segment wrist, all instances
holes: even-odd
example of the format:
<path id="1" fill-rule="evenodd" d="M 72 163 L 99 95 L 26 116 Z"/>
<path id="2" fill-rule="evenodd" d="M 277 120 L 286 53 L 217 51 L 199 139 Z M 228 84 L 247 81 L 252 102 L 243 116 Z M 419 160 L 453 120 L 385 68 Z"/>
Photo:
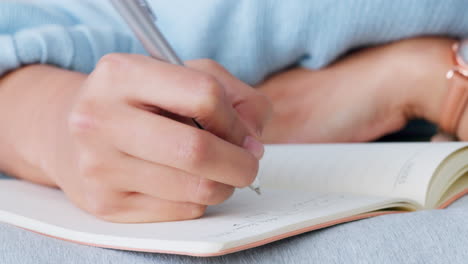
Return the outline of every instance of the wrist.
<path id="1" fill-rule="evenodd" d="M 49 167 L 58 157 L 57 149 L 63 147 L 63 135 L 65 131 L 67 110 L 83 79 L 83 75 L 44 65 L 35 65 L 22 68 L 11 73 L 0 80 L 0 113 L 4 128 L 0 133 L 0 143 L 2 147 L 0 153 L 0 168 L 11 175 L 41 184 L 56 185 Z"/>
<path id="2" fill-rule="evenodd" d="M 411 75 L 411 85 L 414 87 L 409 87 L 408 94 L 408 99 L 407 110 L 409 118 L 420 118 L 425 119 L 435 124 L 439 124 L 442 104 L 447 92 L 447 84 L 446 73 L 453 67 L 453 63 L 451 47 L 455 41 L 451 39 L 433 39 L 433 41 L 426 41 L 420 45 L 414 45 L 419 48 L 412 50 L 413 55 L 407 55 L 408 59 L 400 65 L 402 69 Z"/>

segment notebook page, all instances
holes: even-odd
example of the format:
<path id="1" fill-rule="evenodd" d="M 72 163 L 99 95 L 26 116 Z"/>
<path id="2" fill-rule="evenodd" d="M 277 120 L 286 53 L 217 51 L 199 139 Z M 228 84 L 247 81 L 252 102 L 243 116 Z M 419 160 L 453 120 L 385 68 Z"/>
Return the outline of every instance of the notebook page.
<path id="1" fill-rule="evenodd" d="M 9 223 L 42 233 L 82 243 L 95 244 L 108 247 L 145 250 L 150 251 L 173 251 L 181 253 L 211 253 L 293 231 L 302 228 L 379 208 L 388 203 L 397 202 L 388 199 L 342 194 L 322 194 L 307 192 L 290 192 L 282 190 L 266 190 L 260 197 L 248 189 L 239 190 L 224 204 L 209 207 L 205 217 L 194 220 L 174 222 L 139 224 L 121 224 L 102 221 L 80 210 L 71 204 L 60 190 L 48 188 L 17 180 L 0 180 L 0 221 Z"/>
<path id="2" fill-rule="evenodd" d="M 467 144 L 458 143 L 383 143 L 349 144 L 283 145 L 271 145 L 267 146 L 265 155 L 261 162 L 261 167 L 259 175 L 262 186 L 273 188 L 297 189 L 317 192 L 330 192 L 364 194 L 391 197 L 403 197 L 411 199 L 423 205 L 425 200 L 427 187 L 436 168 L 448 155 Z"/>

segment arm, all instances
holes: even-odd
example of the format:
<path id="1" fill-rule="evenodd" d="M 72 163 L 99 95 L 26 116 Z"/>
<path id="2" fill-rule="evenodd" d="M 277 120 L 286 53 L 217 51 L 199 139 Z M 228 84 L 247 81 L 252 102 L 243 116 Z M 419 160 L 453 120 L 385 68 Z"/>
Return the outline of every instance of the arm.
<path id="1" fill-rule="evenodd" d="M 55 126 L 49 126 L 56 120 L 64 120 L 67 108 L 72 102 L 72 98 L 81 85 L 86 76 L 82 74 L 63 70 L 49 66 L 32 65 L 13 71 L 0 79 L 0 119 L 2 123 L 0 142 L 0 167 L 2 171 L 33 182 L 55 186 L 57 185 L 38 164 L 45 160 L 44 156 L 52 153 L 43 153 L 35 151 L 45 147 L 53 150 L 55 145 L 59 143 Z"/>
<path id="2" fill-rule="evenodd" d="M 300 68 L 274 76 L 258 87 L 273 100 L 274 110 L 273 118 L 265 130 L 264 141 L 269 142 L 351 142 L 370 141 L 400 129 L 412 118 L 423 118 L 437 124 L 441 105 L 447 85 L 445 74 L 452 66 L 451 55 L 451 46 L 454 40 L 439 38 L 420 38 L 401 41 L 391 44 L 359 51 L 322 70 L 314 71 Z M 467 120 L 462 120 L 462 130 L 468 122 L 468 116 L 464 115 Z M 466 141 L 468 134 L 462 131 L 460 137 Z"/>

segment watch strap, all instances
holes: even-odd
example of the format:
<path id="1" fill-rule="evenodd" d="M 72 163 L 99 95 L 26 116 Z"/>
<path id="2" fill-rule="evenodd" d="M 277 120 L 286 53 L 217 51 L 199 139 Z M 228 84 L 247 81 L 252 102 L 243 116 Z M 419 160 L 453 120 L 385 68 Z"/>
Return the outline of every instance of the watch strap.
<path id="1" fill-rule="evenodd" d="M 447 73 L 448 87 L 447 94 L 442 106 L 442 111 L 440 117 L 440 129 L 444 132 L 452 135 L 456 135 L 460 120 L 465 110 L 468 103 L 468 78 L 466 77 L 457 70 L 457 67 Z"/>

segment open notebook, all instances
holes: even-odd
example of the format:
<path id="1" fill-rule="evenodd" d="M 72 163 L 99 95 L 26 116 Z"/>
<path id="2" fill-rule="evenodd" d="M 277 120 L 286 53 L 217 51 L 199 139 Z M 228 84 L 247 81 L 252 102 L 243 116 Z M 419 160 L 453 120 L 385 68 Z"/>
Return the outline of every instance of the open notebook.
<path id="1" fill-rule="evenodd" d="M 248 189 L 237 190 L 231 199 L 221 205 L 209 207 L 205 216 L 199 219 L 175 222 L 140 224 L 118 224 L 101 221 L 73 206 L 65 197 L 61 191 L 16 180 L 0 180 L 0 221 L 8 223 L 46 235 L 75 242 L 103 247 L 142 251 L 205 256 L 221 255 L 257 246 L 301 233 L 345 222 L 382 214 L 431 208 L 442 208 L 468 192 L 468 143 L 372 143 L 366 144 L 282 145 L 268 146 L 260 170 L 262 189 L 261 197 Z"/>

